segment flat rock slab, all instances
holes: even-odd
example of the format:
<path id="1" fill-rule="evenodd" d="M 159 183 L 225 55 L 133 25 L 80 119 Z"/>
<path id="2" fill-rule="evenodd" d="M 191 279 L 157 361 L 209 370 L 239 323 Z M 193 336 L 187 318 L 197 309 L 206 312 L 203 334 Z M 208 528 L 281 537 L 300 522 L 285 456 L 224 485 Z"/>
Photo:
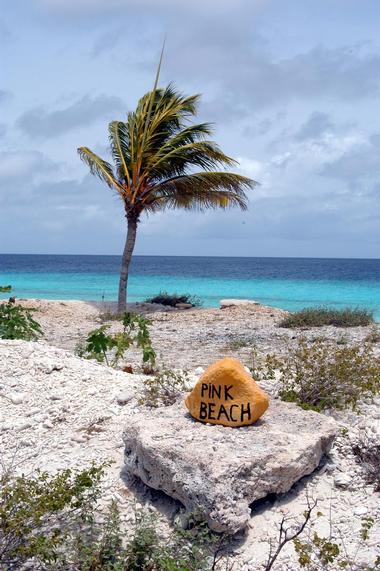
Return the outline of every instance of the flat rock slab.
<path id="1" fill-rule="evenodd" d="M 223 299 L 221 300 L 220 301 L 220 305 L 221 309 L 224 309 L 230 307 L 238 307 L 248 305 L 259 305 L 259 302 L 255 301 L 256 300 L 238 299 Z"/>
<path id="2" fill-rule="evenodd" d="M 321 414 L 303 410 L 293 404 L 272 400 L 269 408 L 263 417 L 254 425 L 238 428 L 202 424 L 192 419 L 182 403 L 168 407 L 136 414 L 131 420 L 124 433 L 125 451 L 125 464 L 128 471 L 141 479 L 146 485 L 161 491 L 178 500 L 190 511 L 201 513 L 213 530 L 233 534 L 247 525 L 250 517 L 250 503 L 271 493 L 286 493 L 296 481 L 315 470 L 324 454 L 329 451 L 337 430 L 335 422 Z"/>

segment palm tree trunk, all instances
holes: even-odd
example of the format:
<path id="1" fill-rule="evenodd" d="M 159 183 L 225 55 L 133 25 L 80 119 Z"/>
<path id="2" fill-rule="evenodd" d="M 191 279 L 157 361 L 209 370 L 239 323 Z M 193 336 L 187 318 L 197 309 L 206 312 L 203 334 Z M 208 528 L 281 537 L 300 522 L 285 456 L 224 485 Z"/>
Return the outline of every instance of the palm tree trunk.
<path id="1" fill-rule="evenodd" d="M 121 313 L 126 310 L 127 286 L 128 280 L 129 267 L 135 245 L 137 228 L 137 221 L 134 217 L 128 220 L 128 230 L 124 249 L 122 257 L 122 261 L 120 275 L 118 297 L 118 312 Z"/>

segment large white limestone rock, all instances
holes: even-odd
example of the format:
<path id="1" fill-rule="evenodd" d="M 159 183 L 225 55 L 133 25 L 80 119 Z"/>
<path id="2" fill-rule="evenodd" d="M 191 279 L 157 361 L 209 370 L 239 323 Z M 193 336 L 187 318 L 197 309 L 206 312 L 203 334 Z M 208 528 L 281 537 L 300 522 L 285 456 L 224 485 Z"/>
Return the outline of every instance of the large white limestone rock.
<path id="1" fill-rule="evenodd" d="M 296 481 L 315 470 L 324 454 L 328 452 L 338 429 L 334 421 L 318 413 L 303 410 L 293 404 L 272 400 L 269 408 L 264 416 L 253 425 L 239 428 L 206 425 L 192 419 L 182 403 L 153 411 L 149 414 L 145 411 L 137 414 L 131 419 L 124 433 L 126 469 L 152 488 L 162 491 L 181 502 L 189 511 L 201 513 L 213 530 L 234 533 L 246 526 L 250 517 L 250 503 L 271 493 L 286 493 Z"/>

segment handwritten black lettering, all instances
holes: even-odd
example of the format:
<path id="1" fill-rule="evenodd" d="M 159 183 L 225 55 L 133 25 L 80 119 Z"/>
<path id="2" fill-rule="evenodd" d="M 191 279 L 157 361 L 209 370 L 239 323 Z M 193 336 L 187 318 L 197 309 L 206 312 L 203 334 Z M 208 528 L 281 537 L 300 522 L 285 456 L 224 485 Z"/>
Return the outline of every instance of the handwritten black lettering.
<path id="1" fill-rule="evenodd" d="M 225 416 L 227 421 L 230 421 L 230 419 L 227 411 L 223 404 L 221 404 L 220 407 L 219 412 L 217 418 L 217 420 L 221 420 L 220 419 L 223 414 Z"/>
<path id="2" fill-rule="evenodd" d="M 201 392 L 201 398 L 203 398 L 204 394 L 208 389 L 208 385 L 206 383 L 202 383 Z"/>
<path id="3" fill-rule="evenodd" d="M 200 405 L 200 414 L 199 416 L 200 420 L 206 420 L 207 418 L 207 403 L 203 402 L 201 402 Z"/>
<path id="4" fill-rule="evenodd" d="M 229 399 L 234 400 L 234 398 L 229 392 L 233 387 L 233 385 L 225 385 L 224 388 L 224 393 L 226 402 Z"/>
<path id="5" fill-rule="evenodd" d="M 248 420 L 251 420 L 251 414 L 250 403 L 247 403 L 247 407 L 245 410 L 244 405 L 243 403 L 241 406 L 241 422 L 243 422 L 244 418 L 245 414 L 246 415 L 248 416 Z"/>
<path id="6" fill-rule="evenodd" d="M 239 408 L 238 405 L 234 404 L 230 406 L 230 417 L 231 421 L 236 422 L 237 422 L 237 418 L 234 418 L 233 415 L 233 409 L 234 407 Z"/>
<path id="7" fill-rule="evenodd" d="M 211 398 L 215 398 L 215 394 L 219 400 L 221 398 L 221 394 L 222 388 L 220 385 L 217 387 L 214 385 L 212 385 L 212 391 Z"/>

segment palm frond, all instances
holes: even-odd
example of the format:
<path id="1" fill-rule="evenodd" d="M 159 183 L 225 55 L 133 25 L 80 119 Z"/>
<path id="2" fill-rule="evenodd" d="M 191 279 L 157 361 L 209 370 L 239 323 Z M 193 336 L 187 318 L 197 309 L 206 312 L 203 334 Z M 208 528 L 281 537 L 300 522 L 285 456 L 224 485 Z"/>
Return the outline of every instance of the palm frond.
<path id="1" fill-rule="evenodd" d="M 120 121 L 112 121 L 109 125 L 108 129 L 109 131 L 109 137 L 112 155 L 116 166 L 119 179 L 126 179 L 127 183 L 129 183 L 130 179 L 129 167 L 131 159 L 130 154 L 130 138 L 127 124 Z"/>
<path id="2" fill-rule="evenodd" d="M 145 210 L 152 212 L 169 208 L 197 209 L 202 210 L 206 208 L 227 208 L 236 206 L 246 211 L 248 205 L 248 199 L 245 191 L 259 184 L 250 179 L 238 174 L 223 172 L 200 172 L 188 175 L 174 177 L 154 186 L 143 202 Z"/>
<path id="3" fill-rule="evenodd" d="M 166 141 L 157 145 L 157 149 L 148 154 L 146 162 L 146 168 L 149 168 L 159 160 L 166 156 L 169 152 L 182 146 L 187 145 L 211 136 L 213 131 L 211 123 L 202 123 L 188 126 L 171 135 L 167 137 Z M 156 136 L 160 137 L 162 136 L 159 131 Z M 153 141 L 156 135 L 152 135 L 152 139 Z"/>
<path id="4" fill-rule="evenodd" d="M 221 166 L 229 167 L 237 165 L 237 162 L 223 153 L 218 146 L 213 141 L 194 141 L 184 145 L 171 147 L 168 142 L 166 154 L 158 157 L 154 164 L 146 167 L 147 173 L 149 177 L 153 181 L 178 175 L 184 175 L 189 168 L 195 167 L 199 167 L 207 171 L 210 171 Z"/>
<path id="5" fill-rule="evenodd" d="M 78 153 L 82 161 L 89 166 L 90 170 L 92 174 L 97 176 L 107 184 L 111 188 L 116 188 L 120 193 L 124 192 L 122 187 L 115 177 L 111 165 L 93 152 L 89 148 L 85 147 L 78 148 Z"/>
<path id="6" fill-rule="evenodd" d="M 139 152 L 140 156 L 155 152 L 158 148 L 164 144 L 166 140 L 181 129 L 189 118 L 196 113 L 199 96 L 184 97 L 174 89 L 173 85 L 169 85 L 166 89 L 156 89 L 155 98 L 151 109 L 147 106 L 151 103 L 150 93 L 146 94 L 139 102 L 135 114 L 135 121 L 139 131 L 144 128 L 144 134 L 139 143 Z"/>
<path id="7" fill-rule="evenodd" d="M 133 212 L 137 219 L 145 209 L 151 212 L 167 208 L 203 209 L 208 208 L 225 208 L 236 206 L 246 210 L 248 202 L 246 191 L 258 184 L 244 176 L 223 171 L 226 167 L 236 166 L 236 161 L 222 152 L 218 145 L 211 140 L 212 127 L 209 123 L 189 124 L 189 119 L 196 113 L 199 95 L 185 97 L 175 89 L 173 85 L 169 85 L 164 89 L 157 87 L 158 74 L 153 91 L 146 94 L 139 100 L 136 110 L 128 113 L 126 122 L 114 121 L 109 124 L 109 134 L 111 150 L 115 165 L 115 169 L 85 146 L 77 150 L 81 158 L 90 168 L 91 172 L 105 181 L 108 186 L 113 187 L 119 192 L 129 213 Z M 197 169 L 203 172 L 192 172 Z"/>
<path id="8" fill-rule="evenodd" d="M 156 93 L 160 74 L 165 46 L 165 40 L 164 40 L 160 56 L 160 58 L 157 70 L 153 89 L 148 100 L 147 113 L 146 113 L 144 129 L 142 140 L 142 148 L 144 148 L 146 136 L 148 131 L 151 114 Z"/>

